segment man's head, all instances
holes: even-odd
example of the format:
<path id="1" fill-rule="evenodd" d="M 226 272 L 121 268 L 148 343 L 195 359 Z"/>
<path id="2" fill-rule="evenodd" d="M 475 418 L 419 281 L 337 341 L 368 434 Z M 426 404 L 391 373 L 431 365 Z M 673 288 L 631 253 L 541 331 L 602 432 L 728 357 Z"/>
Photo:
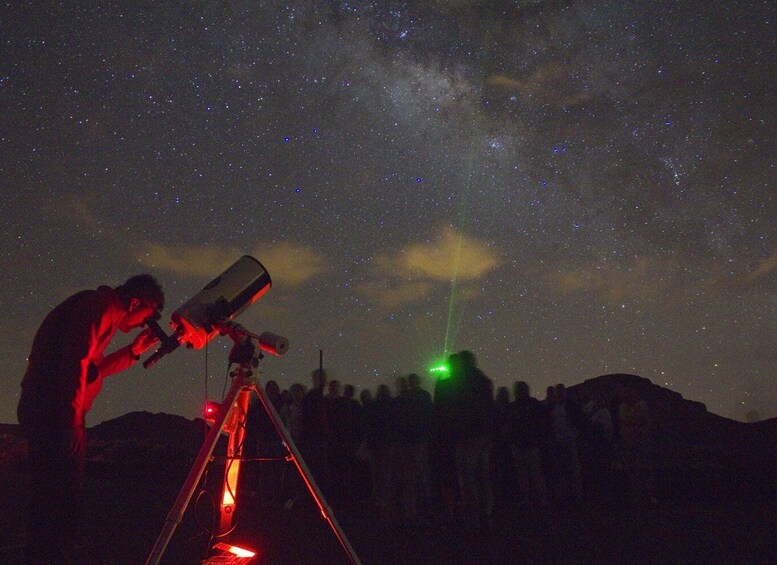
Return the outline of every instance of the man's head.
<path id="1" fill-rule="evenodd" d="M 301 403 L 305 395 L 305 390 L 303 386 L 298 383 L 293 383 L 289 389 L 290 394 L 293 402 L 297 404 Z"/>
<path id="2" fill-rule="evenodd" d="M 119 325 L 119 329 L 125 333 L 143 325 L 148 318 L 158 320 L 161 316 L 161 311 L 164 306 L 164 294 L 160 285 L 152 275 L 144 274 L 132 277 L 115 289 L 121 300 L 126 312 L 124 317 Z"/>
<path id="3" fill-rule="evenodd" d="M 314 389 L 318 389 L 323 391 L 323 389 L 326 385 L 328 380 L 326 373 L 323 369 L 315 369 L 311 374 L 312 381 Z"/>
<path id="4" fill-rule="evenodd" d="M 449 377 L 453 378 L 457 380 L 462 377 L 463 366 L 461 357 L 459 353 L 453 353 L 449 355 L 447 360 L 447 364 L 449 372 Z"/>
<path id="5" fill-rule="evenodd" d="M 459 352 L 462 365 L 465 371 L 473 369 L 477 366 L 477 362 L 474 353 L 468 350 L 463 350 Z"/>
<path id="6" fill-rule="evenodd" d="M 268 380 L 265 386 L 265 390 L 268 396 L 273 399 L 280 397 L 281 393 L 280 387 L 277 382 L 273 380 Z"/>
<path id="7" fill-rule="evenodd" d="M 529 384 L 524 381 L 518 381 L 514 383 L 513 388 L 514 400 L 524 400 L 530 397 L 530 389 Z"/>

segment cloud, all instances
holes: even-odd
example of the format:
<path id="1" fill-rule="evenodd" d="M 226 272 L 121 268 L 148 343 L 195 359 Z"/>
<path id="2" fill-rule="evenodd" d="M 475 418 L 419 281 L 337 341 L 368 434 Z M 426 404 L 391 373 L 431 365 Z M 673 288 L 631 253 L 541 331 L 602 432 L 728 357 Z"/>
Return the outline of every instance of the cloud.
<path id="1" fill-rule="evenodd" d="M 760 262 L 758 267 L 746 276 L 748 282 L 753 282 L 769 274 L 777 268 L 777 248 L 769 257 L 768 257 Z"/>
<path id="2" fill-rule="evenodd" d="M 381 283 L 376 281 L 368 281 L 357 286 L 356 290 L 368 300 L 378 305 L 382 308 L 388 310 L 394 309 L 403 305 L 421 301 L 431 294 L 433 286 L 429 281 L 417 281 L 401 283 L 397 286 L 386 287 L 385 283 Z"/>
<path id="3" fill-rule="evenodd" d="M 189 277 L 201 277 L 214 276 L 225 269 L 241 256 L 236 250 L 209 246 L 171 246 L 155 243 L 147 243 L 138 256 L 139 262 L 145 266 L 158 270 L 170 272 L 180 276 Z"/>
<path id="4" fill-rule="evenodd" d="M 487 84 L 492 86 L 496 86 L 512 91 L 523 91 L 523 85 L 520 80 L 513 79 L 504 75 L 499 74 L 490 76 L 487 80 Z"/>
<path id="5" fill-rule="evenodd" d="M 98 203 L 85 192 L 80 194 L 58 195 L 54 198 L 46 200 L 43 205 L 46 216 L 54 219 L 58 222 L 63 222 L 71 229 L 76 228 L 81 232 L 88 234 L 102 234 L 103 224 L 101 218 L 102 210 Z"/>
<path id="6" fill-rule="evenodd" d="M 577 106 L 586 103 L 597 95 L 590 82 L 572 78 L 581 72 L 569 64 L 553 61 L 539 66 L 527 77 L 522 80 L 499 74 L 489 76 L 487 80 L 488 85 L 519 95 L 526 102 L 532 101 L 544 103 L 551 103 L 561 106 Z"/>
<path id="7" fill-rule="evenodd" d="M 554 292 L 565 295 L 583 292 L 595 293 L 605 297 L 610 302 L 616 304 L 632 299 L 652 298 L 662 293 L 668 298 L 665 294 L 667 290 L 677 284 L 681 270 L 676 259 L 644 257 L 636 259 L 628 265 L 613 265 L 603 261 L 586 265 L 563 267 L 554 273 L 547 275 L 546 279 Z"/>
<path id="8" fill-rule="evenodd" d="M 283 282 L 293 286 L 300 285 L 325 273 L 327 269 L 328 262 L 325 257 L 310 246 L 289 242 L 282 242 L 255 250 L 256 256 L 269 271 L 274 281 Z"/>
<path id="9" fill-rule="evenodd" d="M 171 272 L 183 277 L 211 278 L 222 272 L 247 252 L 233 247 L 211 246 L 191 246 L 181 245 L 169 246 L 157 243 L 149 242 L 138 256 L 140 263 L 151 268 Z M 258 259 L 267 269 L 275 283 L 284 283 L 291 286 L 297 286 L 325 272 L 327 261 L 310 246 L 286 242 L 277 244 L 257 247 L 249 254 Z"/>
<path id="10" fill-rule="evenodd" d="M 390 309 L 409 303 L 419 302 L 430 297 L 436 291 L 449 288 L 449 283 L 455 278 L 459 286 L 457 293 L 458 299 L 465 299 L 477 294 L 471 286 L 500 264 L 498 254 L 494 248 L 479 240 L 457 232 L 450 228 L 444 228 L 436 238 L 422 243 L 415 243 L 398 252 L 386 253 L 376 258 L 374 271 L 369 275 L 371 279 L 357 287 L 357 291 L 381 308 Z"/>
<path id="11" fill-rule="evenodd" d="M 398 277 L 413 279 L 426 279 L 440 281 L 450 281 L 455 278 L 460 281 L 478 279 L 498 265 L 498 256 L 495 250 L 487 244 L 466 235 L 457 233 L 452 228 L 445 228 L 440 236 L 433 241 L 413 244 L 403 251 L 389 255 L 382 255 L 377 258 L 377 264 L 386 272 Z"/>
<path id="12" fill-rule="evenodd" d="M 371 271 L 366 274 L 365 280 L 354 287 L 355 291 L 381 309 L 393 309 L 406 304 L 420 302 L 441 290 L 448 290 L 450 281 L 455 277 L 458 282 L 457 297 L 464 300 L 477 294 L 475 283 L 499 264 L 498 255 L 494 248 L 483 242 L 445 227 L 434 239 L 421 243 L 414 243 L 399 251 L 387 253 L 377 257 Z M 137 257 L 141 264 L 156 271 L 166 271 L 184 277 L 211 279 L 231 265 L 247 251 L 235 247 L 195 245 L 167 245 L 148 241 Z M 329 261 L 311 247 L 291 242 L 282 242 L 278 244 L 257 246 L 250 254 L 258 259 L 268 270 L 275 284 L 281 283 L 286 286 L 298 286 L 327 273 Z"/>

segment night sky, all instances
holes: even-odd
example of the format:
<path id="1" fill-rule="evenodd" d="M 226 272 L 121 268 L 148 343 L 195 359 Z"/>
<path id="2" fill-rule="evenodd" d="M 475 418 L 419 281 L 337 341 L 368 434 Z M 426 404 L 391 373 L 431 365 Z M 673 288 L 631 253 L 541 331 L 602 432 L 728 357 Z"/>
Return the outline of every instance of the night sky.
<path id="1" fill-rule="evenodd" d="M 426 369 L 445 350 L 471 349 L 497 387 L 525 379 L 539 399 L 551 383 L 575 384 L 608 372 L 636 373 L 732 419 L 777 417 L 777 102 L 777 4 L 771 0 L 738 2 L 616 1 L 611 0 L 204 2 L 5 2 L 0 17 L 0 213 L 0 422 L 12 422 L 33 333 L 48 311 L 72 292 L 105 284 L 115 286 L 136 273 L 151 272 L 166 288 L 165 327 L 170 314 L 244 253 L 261 260 L 273 277 L 273 288 L 237 320 L 249 330 L 286 335 L 291 351 L 262 361 L 262 380 L 309 384 L 321 351 L 329 375 L 360 389 Z M 108 379 L 87 420 L 89 426 L 137 409 L 198 417 L 205 395 L 221 397 L 231 341 L 217 337 L 203 350 L 178 350 L 147 370 L 139 366 Z"/>

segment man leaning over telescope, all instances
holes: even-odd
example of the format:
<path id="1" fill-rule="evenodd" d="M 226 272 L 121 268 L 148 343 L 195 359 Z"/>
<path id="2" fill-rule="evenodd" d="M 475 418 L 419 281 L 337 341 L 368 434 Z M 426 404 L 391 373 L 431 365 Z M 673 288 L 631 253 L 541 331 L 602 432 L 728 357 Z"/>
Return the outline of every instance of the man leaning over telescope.
<path id="1" fill-rule="evenodd" d="M 145 274 L 132 277 L 116 288 L 105 286 L 76 293 L 57 306 L 45 317 L 34 338 L 17 410 L 19 422 L 28 442 L 31 486 L 30 514 L 27 529 L 25 563 L 70 563 L 80 517 L 86 446 L 85 417 L 101 387 L 103 378 L 132 366 L 142 354 L 158 342 L 158 338 L 150 327 L 141 331 L 130 344 L 103 357 L 103 353 L 117 330 L 127 333 L 146 324 L 149 319 L 157 320 L 164 305 L 164 295 L 160 285 L 152 276 Z"/>

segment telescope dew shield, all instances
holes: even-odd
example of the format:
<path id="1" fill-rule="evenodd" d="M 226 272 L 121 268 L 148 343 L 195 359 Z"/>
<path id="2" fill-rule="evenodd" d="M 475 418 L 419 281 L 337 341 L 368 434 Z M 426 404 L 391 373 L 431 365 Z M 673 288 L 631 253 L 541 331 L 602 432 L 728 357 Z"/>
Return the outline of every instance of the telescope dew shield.
<path id="1" fill-rule="evenodd" d="M 217 321 L 233 320 L 244 310 L 258 300 L 271 286 L 271 277 L 262 264 L 251 256 L 245 255 L 207 285 L 200 292 L 174 312 L 171 317 L 171 325 L 175 331 L 178 341 L 194 348 L 200 349 L 219 332 L 212 327 Z"/>

